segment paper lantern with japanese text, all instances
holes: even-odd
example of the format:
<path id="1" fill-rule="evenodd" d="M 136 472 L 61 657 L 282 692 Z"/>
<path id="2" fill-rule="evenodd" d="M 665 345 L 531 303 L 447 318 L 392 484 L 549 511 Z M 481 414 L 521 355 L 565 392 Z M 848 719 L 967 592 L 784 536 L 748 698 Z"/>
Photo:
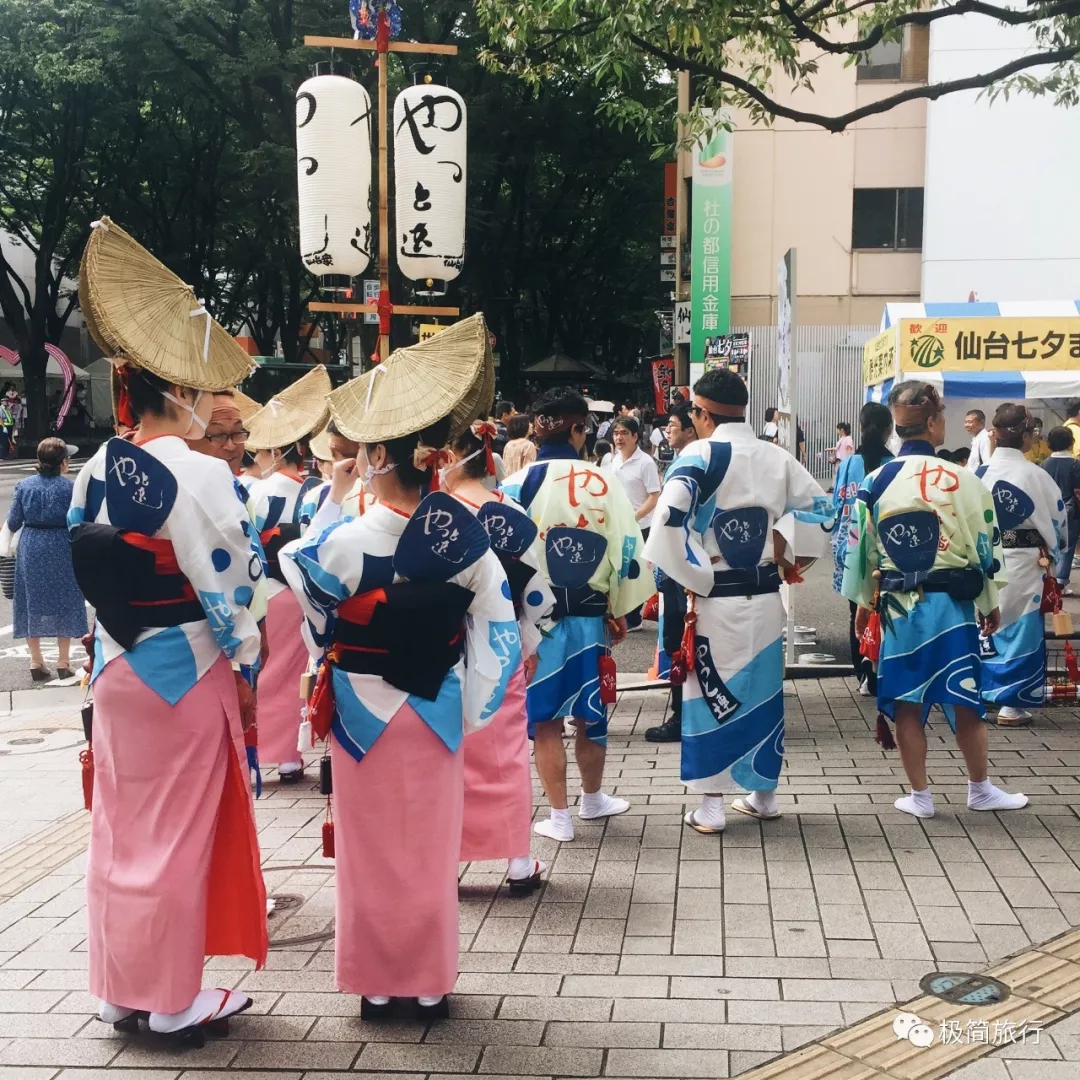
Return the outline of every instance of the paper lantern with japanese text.
<path id="1" fill-rule="evenodd" d="M 466 106 L 461 96 L 448 87 L 431 84 L 418 84 L 404 89 L 395 100 L 393 117 L 395 184 L 395 251 L 402 274 L 412 281 L 451 281 L 459 275 L 464 262 L 466 189 Z"/>
<path id="2" fill-rule="evenodd" d="M 315 276 L 334 275 L 358 276 L 371 262 L 372 234 L 371 211 L 372 164 L 371 157 L 371 100 L 365 88 L 355 80 L 336 75 L 322 75 L 306 80 L 297 91 L 297 119 L 298 197 L 301 253 L 305 265 Z"/>

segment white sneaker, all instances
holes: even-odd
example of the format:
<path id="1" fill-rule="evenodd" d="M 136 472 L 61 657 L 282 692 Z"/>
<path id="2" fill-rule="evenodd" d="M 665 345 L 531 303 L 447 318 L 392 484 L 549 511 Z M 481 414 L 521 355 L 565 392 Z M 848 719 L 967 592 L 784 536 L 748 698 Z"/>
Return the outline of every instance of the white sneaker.
<path id="1" fill-rule="evenodd" d="M 548 818 L 534 823 L 533 830 L 536 834 L 560 842 L 569 842 L 574 840 L 574 831 L 572 825 L 562 827 L 552 819 Z"/>
<path id="2" fill-rule="evenodd" d="M 865 677 L 859 681 L 859 695 L 863 697 L 870 697 L 874 696 L 869 688 L 868 681 Z"/>

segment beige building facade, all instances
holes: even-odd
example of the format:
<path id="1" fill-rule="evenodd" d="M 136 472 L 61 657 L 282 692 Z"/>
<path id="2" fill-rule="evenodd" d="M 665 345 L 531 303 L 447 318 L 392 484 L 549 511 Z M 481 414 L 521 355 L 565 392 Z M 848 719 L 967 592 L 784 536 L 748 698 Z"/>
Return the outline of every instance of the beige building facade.
<path id="1" fill-rule="evenodd" d="M 777 118 L 770 127 L 753 123 L 748 115 L 736 115 L 733 178 L 732 326 L 765 325 L 776 322 L 777 264 L 789 247 L 798 250 L 798 320 L 804 325 L 856 326 L 879 323 L 885 302 L 918 300 L 920 294 L 922 211 L 926 137 L 926 101 L 915 101 L 860 121 L 842 133 L 833 134 L 814 126 Z M 831 115 L 842 114 L 926 80 L 926 42 L 924 38 L 885 48 L 872 66 L 844 66 L 841 58 L 822 58 L 814 92 L 776 87 L 780 99 L 794 108 Z M 680 172 L 688 178 L 691 164 L 686 153 Z M 689 207 L 688 189 L 681 202 Z"/>

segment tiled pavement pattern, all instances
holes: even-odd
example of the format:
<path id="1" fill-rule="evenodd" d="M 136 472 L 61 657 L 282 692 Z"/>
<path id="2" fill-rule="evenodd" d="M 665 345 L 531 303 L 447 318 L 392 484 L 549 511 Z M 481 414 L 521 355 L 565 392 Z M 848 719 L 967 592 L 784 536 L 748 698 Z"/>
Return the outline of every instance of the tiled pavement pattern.
<path id="1" fill-rule="evenodd" d="M 275 950 L 262 973 L 231 959 L 213 962 L 212 981 L 250 990 L 256 1008 L 234 1022 L 232 1038 L 180 1054 L 149 1040 L 133 1041 L 88 1018 L 82 856 L 73 857 L 0 904 L 0 1080 L 84 1080 L 110 1069 L 153 1080 L 233 1076 L 320 1080 L 347 1071 L 439 1080 L 455 1076 L 665 1078 L 730 1077 L 918 994 L 918 978 L 932 970 L 973 970 L 1080 924 L 1080 717 L 1065 709 L 1039 714 L 1032 730 L 991 732 L 993 776 L 1033 796 L 1031 809 L 998 818 L 966 811 L 963 765 L 942 723 L 931 734 L 931 768 L 939 817 L 924 823 L 901 817 L 891 806 L 905 785 L 896 754 L 883 755 L 872 739 L 873 706 L 842 680 L 791 683 L 787 688 L 788 760 L 779 794 L 784 819 L 764 824 L 732 813 L 724 837 L 699 836 L 679 824 L 687 798 L 679 782 L 677 748 L 644 743 L 640 733 L 663 717 L 663 692 L 624 694 L 614 714 L 609 745 L 608 786 L 633 801 L 630 813 L 600 826 L 582 824 L 572 845 L 537 842 L 537 853 L 554 864 L 543 894 L 518 901 L 498 892 L 499 868 L 474 864 L 462 874 L 462 976 L 452 1005 L 456 1019 L 427 1030 L 413 1023 L 360 1025 L 357 1000 L 333 992 L 332 941 L 316 941 Z M 333 874 L 318 854 L 324 802 L 314 790 L 269 785 L 256 807 L 270 891 L 295 898 L 270 924 L 274 938 L 317 936 L 329 930 L 333 908 Z M 26 831 L 69 816 L 80 803 L 77 746 L 44 743 L 0 756 L 0 874 L 15 875 L 39 853 Z M 1076 1080 L 1080 1075 L 1080 1015 L 1045 1030 L 1038 1045 L 1010 1046 L 953 1074 L 966 1080 Z M 67 716 L 0 716 L 0 741 L 48 728 L 78 729 L 77 709 Z"/>

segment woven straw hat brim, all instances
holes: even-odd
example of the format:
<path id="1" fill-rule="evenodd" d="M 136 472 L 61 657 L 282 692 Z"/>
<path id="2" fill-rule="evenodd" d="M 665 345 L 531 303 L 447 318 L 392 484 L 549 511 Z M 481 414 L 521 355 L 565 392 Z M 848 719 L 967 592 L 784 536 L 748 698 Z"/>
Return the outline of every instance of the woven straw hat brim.
<path id="1" fill-rule="evenodd" d="M 330 413 L 339 430 L 348 438 L 368 445 L 416 433 L 449 416 L 457 431 L 466 424 L 465 416 L 475 416 L 482 395 L 485 366 L 492 364 L 484 315 L 478 313 L 449 327 L 428 340 L 396 351 L 380 366 L 337 389 L 330 397 Z"/>
<path id="2" fill-rule="evenodd" d="M 247 395 L 238 390 L 234 389 L 232 397 L 235 404 L 240 414 L 241 418 L 245 423 L 261 409 L 262 405 Z"/>
<path id="3" fill-rule="evenodd" d="M 80 266 L 79 285 L 80 301 L 87 325 L 96 343 L 116 362 L 129 362 L 179 386 L 212 391 L 233 387 L 249 374 L 254 365 L 245 351 L 221 325 L 205 314 L 192 314 L 202 307 L 191 288 L 111 220 L 104 217 L 92 230 Z M 206 335 L 209 320 L 209 340 Z"/>
<path id="4" fill-rule="evenodd" d="M 330 436 L 328 431 L 325 427 L 319 433 L 311 438 L 309 442 L 309 448 L 310 452 L 313 457 L 323 461 L 328 461 L 332 460 L 332 456 L 329 442 Z"/>
<path id="5" fill-rule="evenodd" d="M 319 364 L 295 382 L 278 393 L 245 422 L 250 433 L 246 447 L 253 450 L 281 448 L 292 444 L 323 428 L 328 418 L 327 400 L 331 390 L 331 382 L 325 366 Z"/>

